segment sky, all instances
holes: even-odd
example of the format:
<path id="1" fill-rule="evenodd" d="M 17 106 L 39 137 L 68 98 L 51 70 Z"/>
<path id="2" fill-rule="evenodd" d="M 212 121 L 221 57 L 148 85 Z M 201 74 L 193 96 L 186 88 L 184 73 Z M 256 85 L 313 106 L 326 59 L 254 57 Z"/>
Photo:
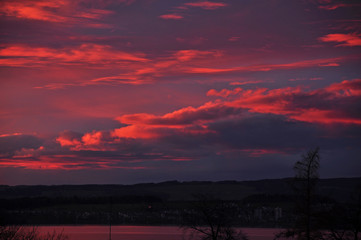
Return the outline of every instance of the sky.
<path id="1" fill-rule="evenodd" d="M 0 8 L 0 184 L 14 185 L 33 184 L 127 184 L 173 180 L 193 181 L 249 180 L 290 177 L 294 175 L 293 165 L 306 152 L 319 146 L 321 158 L 320 178 L 361 176 L 361 3 L 357 0 L 301 0 L 297 1 L 281 0 L 67 0 L 1 0 Z"/>

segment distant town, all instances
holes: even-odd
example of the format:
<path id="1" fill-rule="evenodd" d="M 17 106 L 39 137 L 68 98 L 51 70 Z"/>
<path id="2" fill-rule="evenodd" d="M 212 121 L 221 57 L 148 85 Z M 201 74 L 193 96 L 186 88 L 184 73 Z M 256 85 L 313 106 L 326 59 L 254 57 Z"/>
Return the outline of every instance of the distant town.
<path id="1" fill-rule="evenodd" d="M 92 224 L 103 225 L 111 224 L 116 225 L 181 225 L 184 215 L 193 211 L 200 197 L 210 202 L 222 201 L 232 208 L 236 215 L 234 225 L 245 227 L 288 227 L 295 217 L 294 212 L 294 203 L 296 197 L 293 193 L 291 183 L 293 179 L 274 179 L 272 180 L 246 181 L 241 182 L 235 181 L 211 182 L 182 182 L 174 181 L 159 183 L 150 183 L 131 185 L 65 185 L 43 186 L 0 186 L 0 220 L 2 224 L 31 225 L 63 225 L 67 224 L 78 225 Z M 361 178 L 344 178 L 342 179 L 321 179 L 318 184 L 317 209 L 326 211 L 339 203 L 344 205 L 352 200 L 352 195 L 361 183 Z"/>

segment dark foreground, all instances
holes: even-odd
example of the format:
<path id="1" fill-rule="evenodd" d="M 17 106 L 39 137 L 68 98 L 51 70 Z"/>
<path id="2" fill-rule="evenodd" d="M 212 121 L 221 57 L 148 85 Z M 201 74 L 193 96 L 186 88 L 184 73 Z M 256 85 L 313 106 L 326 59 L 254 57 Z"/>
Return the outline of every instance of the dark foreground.
<path id="1" fill-rule="evenodd" d="M 273 228 L 286 227 L 294 220 L 294 203 L 296 199 L 291 186 L 292 179 L 276 179 L 274 180 L 246 181 L 240 182 L 234 181 L 212 182 L 180 182 L 174 181 L 155 184 L 119 185 L 75 185 L 53 186 L 0 186 L 0 224 L 33 225 L 107 225 L 111 223 L 115 225 L 181 225 L 184 212 L 190 211 L 197 200 L 196 195 L 203 195 L 210 199 L 219 199 L 233 206 L 237 214 L 234 225 L 241 227 L 269 227 Z M 338 206 L 346 206 L 353 201 L 352 197 L 361 184 L 361 178 L 344 178 L 342 179 L 321 179 L 318 184 L 317 206 L 322 212 Z"/>

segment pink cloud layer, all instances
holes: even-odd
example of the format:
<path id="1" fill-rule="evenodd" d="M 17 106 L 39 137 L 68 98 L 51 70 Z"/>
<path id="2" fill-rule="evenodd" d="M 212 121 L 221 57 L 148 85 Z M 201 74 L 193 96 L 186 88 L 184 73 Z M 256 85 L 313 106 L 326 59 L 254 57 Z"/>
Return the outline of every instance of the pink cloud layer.
<path id="1" fill-rule="evenodd" d="M 319 38 L 320 41 L 327 42 L 332 42 L 341 43 L 336 46 L 345 46 L 350 47 L 361 46 L 361 38 L 359 34 L 329 34 Z"/>

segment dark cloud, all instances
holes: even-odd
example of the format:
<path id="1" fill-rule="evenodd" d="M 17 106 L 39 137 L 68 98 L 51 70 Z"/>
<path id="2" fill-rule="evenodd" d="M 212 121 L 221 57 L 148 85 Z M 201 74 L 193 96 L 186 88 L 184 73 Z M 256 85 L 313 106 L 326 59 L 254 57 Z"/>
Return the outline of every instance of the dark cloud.
<path id="1" fill-rule="evenodd" d="M 35 136 L 31 135 L 25 135 L 19 134 L 21 135 L 4 135 L 0 136 L 0 156 L 3 157 L 10 157 L 14 156 L 17 151 L 20 151 L 24 149 L 38 149 L 43 144 L 43 140 Z"/>
<path id="2" fill-rule="evenodd" d="M 282 151 L 297 151 L 307 146 L 312 146 L 318 143 L 317 139 L 321 132 L 319 128 L 311 124 L 295 121 L 291 121 L 284 117 L 270 114 L 266 115 L 259 115 L 247 118 L 235 120 L 228 120 L 210 124 L 210 129 L 215 130 L 217 133 L 219 144 L 223 144 L 227 147 L 239 149 L 276 149 Z"/>

